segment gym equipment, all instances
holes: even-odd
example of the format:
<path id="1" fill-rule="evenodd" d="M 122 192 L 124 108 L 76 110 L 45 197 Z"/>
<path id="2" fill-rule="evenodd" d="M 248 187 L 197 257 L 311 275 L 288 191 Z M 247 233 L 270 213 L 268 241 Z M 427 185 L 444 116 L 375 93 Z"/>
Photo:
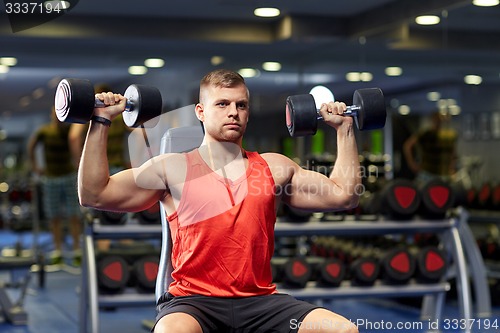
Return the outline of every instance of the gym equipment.
<path id="1" fill-rule="evenodd" d="M 67 78 L 60 81 L 57 87 L 55 97 L 55 110 L 57 117 L 61 122 L 77 123 L 86 123 L 91 120 L 94 108 L 105 107 L 104 103 L 95 97 L 94 90 L 92 83 L 88 80 L 72 78 Z M 162 110 L 162 98 L 158 88 L 142 85 L 133 84 L 126 89 L 124 96 L 127 100 L 123 116 L 125 124 L 130 127 L 137 127 L 142 126 L 149 120 L 156 119 L 156 121 L 148 122 L 148 127 L 155 127 Z"/>
<path id="2" fill-rule="evenodd" d="M 349 268 L 350 273 L 350 277 L 352 285 L 369 286 L 373 285 L 379 276 L 380 272 L 380 266 L 378 260 L 372 257 L 360 257 L 352 262 Z"/>
<path id="3" fill-rule="evenodd" d="M 301 257 L 293 257 L 295 258 L 290 258 L 283 264 L 282 271 L 282 280 L 285 285 L 289 287 L 304 288 L 309 280 L 311 279 L 313 271 L 312 266 L 308 263 L 306 259 Z"/>
<path id="4" fill-rule="evenodd" d="M 0 270 L 8 270 L 10 273 L 10 282 L 0 281 L 0 322 L 6 320 L 14 325 L 27 325 L 28 321 L 28 316 L 23 306 L 24 300 L 29 283 L 31 279 L 30 267 L 34 264 L 33 259 L 29 258 L 8 258 L 2 257 L 0 260 Z M 7 291 L 8 288 L 14 288 L 19 289 L 17 300 L 13 301 L 11 297 L 13 294 Z"/>
<path id="5" fill-rule="evenodd" d="M 448 266 L 447 255 L 445 251 L 438 248 L 434 246 L 429 246 L 423 248 L 419 250 L 416 256 L 416 276 L 417 280 L 423 283 L 434 283 L 440 281 L 446 273 Z"/>
<path id="6" fill-rule="evenodd" d="M 455 197 L 453 189 L 448 183 L 442 180 L 435 178 L 424 183 L 419 189 L 421 200 L 420 214 L 429 219 L 441 219 L 445 217 L 449 209 L 453 207 L 455 201 Z"/>
<path id="7" fill-rule="evenodd" d="M 412 218 L 418 211 L 421 201 L 420 193 L 416 185 L 408 179 L 394 179 L 385 185 L 381 192 L 381 204 L 380 208 L 382 212 L 396 219 L 406 220 Z"/>
<path id="8" fill-rule="evenodd" d="M 97 262 L 97 282 L 101 292 L 111 294 L 121 293 L 126 287 L 130 277 L 130 268 L 128 263 L 123 257 L 115 255 L 104 255 Z"/>
<path id="9" fill-rule="evenodd" d="M 331 287 L 338 287 L 344 279 L 346 275 L 346 269 L 344 263 L 340 259 L 334 258 L 328 258 L 318 265 L 317 270 L 317 280 L 319 285 L 323 285 Z"/>
<path id="10" fill-rule="evenodd" d="M 95 216 L 99 218 L 99 222 L 103 225 L 122 225 L 126 224 L 127 220 L 127 215 L 126 213 L 116 212 L 101 210 L 97 210 Z"/>
<path id="11" fill-rule="evenodd" d="M 157 203 L 145 210 L 141 211 L 137 213 L 138 223 L 144 225 L 161 224 L 160 208 L 159 203 Z"/>
<path id="12" fill-rule="evenodd" d="M 414 256 L 406 249 L 401 247 L 394 249 L 388 251 L 382 255 L 380 260 L 381 266 L 381 274 L 386 282 L 390 284 L 404 284 L 408 282 L 414 275 L 416 268 L 416 262 Z"/>
<path id="13" fill-rule="evenodd" d="M 136 282 L 138 290 L 142 292 L 150 293 L 154 292 L 156 283 L 156 279 L 158 274 L 159 260 L 159 256 L 149 255 L 140 258 L 134 262 L 132 269 Z"/>
<path id="14" fill-rule="evenodd" d="M 359 130 L 369 130 L 381 128 L 385 126 L 386 118 L 386 106 L 384 96 L 382 90 L 378 88 L 357 89 L 353 95 L 353 105 L 347 107 L 347 109 L 344 113 L 345 116 L 352 116 Z M 303 94 L 290 96 L 286 100 L 286 123 L 289 133 L 293 137 L 311 135 L 316 133 L 319 120 L 324 119 L 319 115 L 314 98 L 311 94 Z"/>

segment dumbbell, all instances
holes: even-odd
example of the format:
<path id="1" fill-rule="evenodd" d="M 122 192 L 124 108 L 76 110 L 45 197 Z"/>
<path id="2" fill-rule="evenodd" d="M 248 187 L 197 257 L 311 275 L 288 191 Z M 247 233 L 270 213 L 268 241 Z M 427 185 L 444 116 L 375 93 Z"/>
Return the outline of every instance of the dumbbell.
<path id="1" fill-rule="evenodd" d="M 95 97 L 93 86 L 89 80 L 71 78 L 67 78 L 60 81 L 57 87 L 55 97 L 55 110 L 57 117 L 61 122 L 77 123 L 86 123 L 91 120 L 94 108 L 98 108 L 105 107 L 104 103 Z M 157 123 L 162 110 L 162 98 L 158 89 L 154 87 L 142 85 L 133 84 L 126 89 L 124 96 L 126 99 L 126 106 L 123 114 L 123 118 L 126 125 L 130 127 L 139 127 L 149 120 L 156 119 L 156 121 L 148 122 L 148 127 L 154 127 Z"/>
<path id="2" fill-rule="evenodd" d="M 353 97 L 353 105 L 348 106 L 343 115 L 353 117 L 359 130 L 368 130 L 381 128 L 385 126 L 386 118 L 386 106 L 384 96 L 382 90 L 378 88 L 366 88 L 355 90 Z M 319 114 L 314 98 L 311 94 L 303 94 L 299 95 L 293 95 L 286 98 L 286 124 L 289 132 L 292 137 L 313 135 L 317 132 L 318 120 L 324 119 Z"/>
<path id="3" fill-rule="evenodd" d="M 445 217 L 449 209 L 452 208 L 455 202 L 455 194 L 451 185 L 443 180 L 436 178 L 434 178 L 422 184 L 419 189 L 421 200 L 420 214 L 429 219 L 441 219 Z"/>

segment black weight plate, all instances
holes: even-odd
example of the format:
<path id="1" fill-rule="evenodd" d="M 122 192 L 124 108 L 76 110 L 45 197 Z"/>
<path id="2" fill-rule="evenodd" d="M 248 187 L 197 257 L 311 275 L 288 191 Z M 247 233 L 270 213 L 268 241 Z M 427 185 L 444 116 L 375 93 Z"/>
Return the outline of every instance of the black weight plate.
<path id="1" fill-rule="evenodd" d="M 128 87 L 123 96 L 132 104 L 131 110 L 123 112 L 123 116 L 125 124 L 130 127 L 138 127 L 142 125 L 146 127 L 154 127 L 158 123 L 162 110 L 162 103 L 163 105 L 161 94 L 157 88 L 149 86 L 133 84 Z"/>
<path id="2" fill-rule="evenodd" d="M 283 269 L 283 280 L 285 284 L 291 287 L 296 287 L 303 288 L 308 282 L 312 275 L 312 271 L 311 267 L 307 261 L 303 258 L 295 257 L 297 258 L 291 258 L 284 264 Z"/>
<path id="3" fill-rule="evenodd" d="M 107 211 L 100 210 L 97 214 L 101 224 L 104 225 L 123 225 L 125 224 L 127 219 L 126 217 L 126 213 Z"/>
<path id="4" fill-rule="evenodd" d="M 319 281 L 330 286 L 339 286 L 345 276 L 345 265 L 341 260 L 334 258 L 327 259 L 319 265 Z"/>
<path id="5" fill-rule="evenodd" d="M 95 101 L 94 89 L 90 81 L 82 79 L 76 79 L 68 78 L 60 81 L 56 89 L 55 100 L 55 112 L 59 121 L 73 123 L 87 123 L 90 119 L 93 113 Z"/>
<path id="6" fill-rule="evenodd" d="M 135 262 L 133 266 L 134 274 L 136 278 L 137 282 L 139 288 L 146 291 L 153 291 L 155 288 L 159 265 L 159 257 L 150 255 L 152 256 L 146 256 L 139 259 Z"/>
<path id="7" fill-rule="evenodd" d="M 311 135 L 315 134 L 317 130 L 317 119 L 318 115 L 314 98 L 311 94 L 304 94 L 300 95 L 289 96 L 286 101 L 286 124 L 289 132 L 292 137 Z"/>
<path id="8" fill-rule="evenodd" d="M 417 256 L 417 274 L 419 281 L 431 283 L 439 281 L 446 273 L 448 266 L 446 252 L 436 247 L 430 246 L 424 248 L 420 250 Z"/>
<path id="9" fill-rule="evenodd" d="M 130 272 L 128 264 L 122 257 L 114 255 L 105 256 L 98 260 L 97 265 L 97 277 L 98 285 L 103 291 L 112 292 L 120 292 L 125 288 L 130 277 Z"/>
<path id="10" fill-rule="evenodd" d="M 383 204 L 382 209 L 395 218 L 408 219 L 418 212 L 421 200 L 420 194 L 416 185 L 412 181 L 405 179 L 394 179 L 385 186 L 382 192 L 383 200 Z"/>
<path id="11" fill-rule="evenodd" d="M 381 261 L 384 275 L 388 282 L 395 283 L 406 283 L 414 275 L 416 268 L 416 263 L 414 258 L 410 252 L 406 249 L 399 248 L 388 251 L 383 257 Z"/>
<path id="12" fill-rule="evenodd" d="M 354 285 L 373 285 L 377 279 L 379 275 L 380 271 L 380 267 L 378 261 L 373 258 L 359 258 L 352 262 L 350 269 L 351 278 Z"/>
<path id="13" fill-rule="evenodd" d="M 428 218 L 443 218 L 448 210 L 453 206 L 455 200 L 453 188 L 449 184 L 442 180 L 435 178 L 425 183 L 420 190 L 422 205 L 422 213 Z"/>
<path id="14" fill-rule="evenodd" d="M 355 118 L 356 123 L 359 130 L 369 130 L 383 128 L 385 125 L 387 114 L 385 100 L 382 90 L 378 88 L 366 88 L 364 89 L 359 89 L 354 92 L 353 99 L 353 104 L 360 107 L 358 114 Z"/>

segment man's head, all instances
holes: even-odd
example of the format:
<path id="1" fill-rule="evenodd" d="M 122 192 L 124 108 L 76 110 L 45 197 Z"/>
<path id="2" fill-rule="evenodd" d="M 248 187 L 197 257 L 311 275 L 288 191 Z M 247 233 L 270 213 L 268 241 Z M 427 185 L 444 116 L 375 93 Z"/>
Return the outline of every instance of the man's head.
<path id="1" fill-rule="evenodd" d="M 247 125 L 249 113 L 249 93 L 243 77 L 236 72 L 224 69 L 220 69 L 209 73 L 201 80 L 200 85 L 199 102 L 196 106 L 195 110 L 197 118 L 204 124 L 206 139 L 210 141 L 221 141 L 232 142 L 240 144 Z"/>

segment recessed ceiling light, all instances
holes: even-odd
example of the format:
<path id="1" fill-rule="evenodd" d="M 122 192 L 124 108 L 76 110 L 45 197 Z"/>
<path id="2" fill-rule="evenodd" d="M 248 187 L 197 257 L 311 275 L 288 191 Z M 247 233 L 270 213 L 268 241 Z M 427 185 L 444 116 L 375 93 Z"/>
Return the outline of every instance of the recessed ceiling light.
<path id="1" fill-rule="evenodd" d="M 254 15 L 260 17 L 276 17 L 280 15 L 280 10 L 277 8 L 266 7 L 262 7 L 260 8 L 256 8 L 254 11 Z"/>
<path id="2" fill-rule="evenodd" d="M 398 108 L 398 113 L 401 115 L 406 115 L 410 114 L 411 110 L 411 108 L 407 105 L 400 105 Z"/>
<path id="3" fill-rule="evenodd" d="M 432 92 L 428 92 L 427 95 L 427 99 L 430 101 L 434 102 L 438 101 L 441 97 L 441 94 L 438 92 L 434 91 Z"/>
<path id="4" fill-rule="evenodd" d="M 249 78 L 259 76 L 260 74 L 261 73 L 257 70 L 253 68 L 241 68 L 238 72 L 239 74 L 245 78 Z"/>
<path id="5" fill-rule="evenodd" d="M 45 95 L 45 90 L 42 88 L 38 88 L 33 91 L 32 96 L 35 99 L 39 99 Z"/>
<path id="6" fill-rule="evenodd" d="M 498 5 L 500 2 L 499 0 L 474 0 L 472 1 L 473 5 L 478 6 L 485 7 L 489 7 Z"/>
<path id="7" fill-rule="evenodd" d="M 421 15 L 423 16 L 418 16 L 415 20 L 416 23 L 420 25 L 435 25 L 439 23 L 440 22 L 440 18 L 438 16 L 434 15 Z"/>
<path id="8" fill-rule="evenodd" d="M 400 76 L 402 73 L 402 68 L 400 67 L 393 66 L 391 67 L 387 67 L 385 70 L 385 74 L 388 76 Z"/>
<path id="9" fill-rule="evenodd" d="M 281 69 L 281 64 L 278 62 L 265 62 L 262 64 L 262 68 L 267 71 L 280 71 Z"/>
<path id="10" fill-rule="evenodd" d="M 211 59 L 211 64 L 214 66 L 220 65 L 221 64 L 225 61 L 224 57 L 220 56 L 212 56 Z"/>
<path id="11" fill-rule="evenodd" d="M 132 75 L 142 75 L 146 74 L 148 70 L 147 67 L 143 66 L 130 66 L 128 69 L 128 73 Z"/>
<path id="12" fill-rule="evenodd" d="M 358 72 L 348 72 L 346 75 L 346 80 L 350 82 L 359 82 L 360 80 L 360 73 Z"/>
<path id="13" fill-rule="evenodd" d="M 146 59 L 144 63 L 146 67 L 153 68 L 160 68 L 164 66 L 164 60 L 160 58 L 148 58 L 150 59 Z"/>
<path id="14" fill-rule="evenodd" d="M 482 77 L 478 75 L 466 75 L 464 78 L 464 82 L 467 84 L 474 85 L 478 85 L 482 83 Z"/>
<path id="15" fill-rule="evenodd" d="M 0 65 L 11 66 L 15 66 L 17 63 L 17 58 L 13 57 L 0 57 Z"/>
<path id="16" fill-rule="evenodd" d="M 372 73 L 368 72 L 361 72 L 360 75 L 360 80 L 364 82 L 367 82 L 372 81 L 373 77 Z"/>

